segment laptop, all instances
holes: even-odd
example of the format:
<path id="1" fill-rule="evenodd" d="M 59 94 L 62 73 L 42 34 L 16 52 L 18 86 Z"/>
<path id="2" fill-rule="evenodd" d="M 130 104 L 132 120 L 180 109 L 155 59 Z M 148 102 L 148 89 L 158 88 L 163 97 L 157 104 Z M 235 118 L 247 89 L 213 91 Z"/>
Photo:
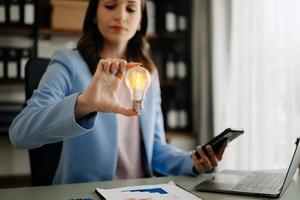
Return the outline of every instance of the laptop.
<path id="1" fill-rule="evenodd" d="M 215 192 L 224 193 L 245 195 L 262 196 L 266 197 L 277 198 L 281 196 L 286 189 L 290 183 L 295 173 L 300 162 L 300 149 L 299 144 L 300 138 L 297 138 L 295 150 L 288 169 L 282 170 L 255 171 L 244 171 L 228 170 L 222 171 L 213 175 L 211 179 L 205 181 L 195 186 L 195 190 L 200 191 Z"/>

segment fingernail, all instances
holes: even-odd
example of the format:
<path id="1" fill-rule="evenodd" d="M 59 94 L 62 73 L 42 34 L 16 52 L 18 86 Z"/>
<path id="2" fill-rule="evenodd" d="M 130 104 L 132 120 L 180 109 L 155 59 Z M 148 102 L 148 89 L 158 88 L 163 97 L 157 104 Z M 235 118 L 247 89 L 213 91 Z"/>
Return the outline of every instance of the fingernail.
<path id="1" fill-rule="evenodd" d="M 105 73 L 108 74 L 109 72 L 109 64 L 107 63 L 103 64 L 105 65 Z"/>
<path id="2" fill-rule="evenodd" d="M 121 69 L 121 72 L 124 77 L 126 72 L 126 67 L 124 65 Z"/>
<path id="3" fill-rule="evenodd" d="M 114 74 L 115 75 L 117 71 L 117 68 L 115 68 L 112 70 L 112 74 Z"/>

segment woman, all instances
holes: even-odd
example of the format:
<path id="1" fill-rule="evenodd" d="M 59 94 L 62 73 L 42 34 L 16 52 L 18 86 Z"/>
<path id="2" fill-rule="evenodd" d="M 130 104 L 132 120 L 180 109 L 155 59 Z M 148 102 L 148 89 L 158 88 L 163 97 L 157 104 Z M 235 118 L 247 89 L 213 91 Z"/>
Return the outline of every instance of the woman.
<path id="1" fill-rule="evenodd" d="M 13 122 L 10 129 L 10 139 L 17 148 L 35 148 L 48 143 L 63 141 L 63 147 L 58 167 L 53 182 L 54 184 L 96 181 L 129 178 L 135 178 L 152 176 L 154 171 L 166 175 L 184 175 L 207 172 L 213 169 L 222 157 L 225 146 L 216 156 L 210 147 L 207 155 L 201 150 L 199 159 L 166 144 L 164 135 L 162 114 L 160 104 L 161 100 L 158 75 L 153 63 L 146 53 L 146 47 L 144 39 L 147 23 L 147 17 L 145 0 L 91 0 L 89 4 L 83 27 L 83 34 L 79 41 L 76 51 L 65 50 L 57 51 L 53 56 L 47 70 L 27 106 L 16 118 Z M 144 108 L 140 114 L 129 108 L 131 104 L 129 93 L 125 86 L 123 77 L 127 69 L 136 65 L 141 62 L 152 75 L 152 82 L 147 92 L 144 103 Z"/>

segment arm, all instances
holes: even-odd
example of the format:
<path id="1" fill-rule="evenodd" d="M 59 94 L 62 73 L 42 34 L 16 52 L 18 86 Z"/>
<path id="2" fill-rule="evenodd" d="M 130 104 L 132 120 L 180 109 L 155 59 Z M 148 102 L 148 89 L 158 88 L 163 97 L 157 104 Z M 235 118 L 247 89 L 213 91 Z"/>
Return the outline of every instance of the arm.
<path id="1" fill-rule="evenodd" d="M 9 132 L 12 143 L 19 148 L 35 148 L 48 143 L 51 143 L 63 140 L 67 138 L 77 136 L 85 133 L 92 129 L 95 116 L 87 119 L 82 119 L 81 124 L 79 124 L 75 121 L 74 108 L 76 104 L 78 93 L 73 91 L 73 84 L 77 77 L 75 69 L 77 68 L 73 66 L 74 62 L 73 59 L 78 62 L 79 58 L 73 58 L 74 56 L 59 52 L 55 54 L 49 65 L 47 70 L 40 82 L 38 89 L 33 94 L 32 98 L 27 103 L 27 107 L 16 117 L 11 126 Z M 81 67 L 82 62 L 76 66 Z"/>
<path id="2" fill-rule="evenodd" d="M 21 112 L 13 122 L 10 128 L 10 139 L 15 146 L 21 148 L 33 148 L 41 146 L 45 144 L 59 141 L 84 134 L 93 128 L 97 112 L 111 112 L 123 114 L 129 116 L 138 115 L 132 108 L 126 108 L 119 104 L 118 100 L 116 99 L 115 92 L 123 75 L 120 68 L 129 68 L 137 65 L 137 63 L 127 63 L 126 61 L 118 59 L 101 59 L 98 64 L 96 71 L 91 79 L 90 73 L 85 63 L 77 53 L 61 51 L 55 54 L 46 71 L 39 85 L 38 90 L 35 91 L 32 97 L 28 102 L 28 106 Z"/>
<path id="3" fill-rule="evenodd" d="M 153 81 L 154 85 L 154 91 L 157 91 L 155 95 L 155 106 L 156 111 L 155 116 L 155 131 L 153 152 L 152 163 L 153 169 L 163 174 L 168 175 L 195 175 L 212 171 L 218 164 L 219 161 L 221 160 L 227 144 L 224 144 L 220 151 L 215 154 L 209 144 L 206 148 L 208 153 L 209 154 L 204 154 L 203 150 L 199 149 L 199 159 L 193 153 L 192 157 L 191 154 L 180 150 L 170 146 L 166 144 L 165 139 L 165 135 L 163 127 L 163 118 L 160 103 L 161 105 L 161 100 L 159 82 L 157 74 Z"/>
<path id="4" fill-rule="evenodd" d="M 194 163 L 190 156 L 190 154 L 174 147 L 170 145 L 166 144 L 164 128 L 163 121 L 163 117 L 161 109 L 161 96 L 158 75 L 156 71 L 153 77 L 153 90 L 155 94 L 155 99 L 155 128 L 154 143 L 152 161 L 152 166 L 154 170 L 166 175 L 184 175 L 193 174 L 192 170 Z"/>

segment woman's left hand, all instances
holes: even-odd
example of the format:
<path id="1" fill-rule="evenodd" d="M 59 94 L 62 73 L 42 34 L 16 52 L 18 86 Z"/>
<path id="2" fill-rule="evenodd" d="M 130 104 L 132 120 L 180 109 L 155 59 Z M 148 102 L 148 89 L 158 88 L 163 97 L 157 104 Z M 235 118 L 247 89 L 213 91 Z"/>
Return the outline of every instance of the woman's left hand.
<path id="1" fill-rule="evenodd" d="M 219 161 L 221 161 L 225 150 L 227 146 L 227 143 L 224 143 L 224 144 L 217 154 L 215 154 L 215 153 L 210 145 L 207 145 L 206 148 L 207 154 L 200 148 L 197 149 L 197 151 L 199 155 L 199 157 L 198 157 L 194 154 L 196 153 L 192 154 L 192 160 L 194 161 L 195 165 L 195 170 L 199 173 L 205 173 L 211 171 L 218 165 Z"/>

